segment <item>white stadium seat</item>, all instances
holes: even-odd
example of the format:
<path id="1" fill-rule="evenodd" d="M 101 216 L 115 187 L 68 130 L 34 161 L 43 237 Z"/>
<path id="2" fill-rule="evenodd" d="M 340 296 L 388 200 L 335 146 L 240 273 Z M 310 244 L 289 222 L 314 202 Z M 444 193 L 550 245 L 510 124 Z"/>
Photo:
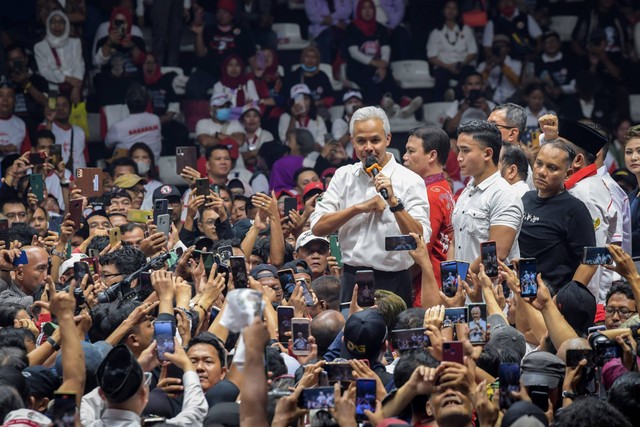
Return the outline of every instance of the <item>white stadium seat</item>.
<path id="1" fill-rule="evenodd" d="M 302 39 L 300 28 L 299 24 L 291 23 L 274 23 L 272 26 L 273 31 L 276 32 L 278 40 L 278 50 L 300 50 L 305 48 L 310 45 L 309 41 Z"/>
<path id="2" fill-rule="evenodd" d="M 571 36 L 576 23 L 578 19 L 578 16 L 566 15 L 560 15 L 558 16 L 551 16 L 551 22 L 550 29 L 558 33 L 562 42 L 567 42 L 571 41 Z"/>
<path id="3" fill-rule="evenodd" d="M 402 89 L 422 89 L 433 88 L 435 84 L 435 80 L 430 74 L 429 65 L 427 61 L 419 60 L 407 60 L 403 61 L 398 61 L 390 63 L 394 78 Z"/>
<path id="4" fill-rule="evenodd" d="M 640 94 L 636 94 L 632 95 L 629 95 L 630 113 L 631 118 L 632 122 L 636 123 L 640 122 Z"/>
<path id="5" fill-rule="evenodd" d="M 422 106 L 423 112 L 423 119 L 427 124 L 442 127 L 446 118 L 446 112 L 451 105 L 451 102 L 434 102 L 432 103 L 425 104 Z"/>

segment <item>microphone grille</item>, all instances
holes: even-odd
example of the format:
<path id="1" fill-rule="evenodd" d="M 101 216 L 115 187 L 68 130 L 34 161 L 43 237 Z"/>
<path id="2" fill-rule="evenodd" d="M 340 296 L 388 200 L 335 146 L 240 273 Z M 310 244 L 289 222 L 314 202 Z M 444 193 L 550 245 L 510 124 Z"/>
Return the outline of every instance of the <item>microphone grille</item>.
<path id="1" fill-rule="evenodd" d="M 377 163 L 377 160 L 375 156 L 367 156 L 365 160 L 365 166 L 368 168 L 372 166 Z"/>

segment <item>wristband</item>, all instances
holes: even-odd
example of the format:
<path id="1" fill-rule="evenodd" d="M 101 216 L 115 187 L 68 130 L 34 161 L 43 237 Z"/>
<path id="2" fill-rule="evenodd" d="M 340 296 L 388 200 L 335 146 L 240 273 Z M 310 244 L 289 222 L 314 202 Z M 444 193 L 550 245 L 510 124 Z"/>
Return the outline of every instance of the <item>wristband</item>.
<path id="1" fill-rule="evenodd" d="M 61 347 L 52 337 L 48 337 L 47 340 L 47 342 L 51 345 L 54 350 L 55 351 L 59 351 Z"/>
<path id="2" fill-rule="evenodd" d="M 564 390 L 566 391 L 562 391 L 562 397 L 564 398 L 575 399 L 577 396 L 576 392 L 568 391 Z"/>
<path id="3" fill-rule="evenodd" d="M 56 256 L 63 260 L 63 261 L 68 259 L 68 257 L 66 255 L 66 253 L 60 252 L 54 249 L 51 251 L 51 255 Z"/>

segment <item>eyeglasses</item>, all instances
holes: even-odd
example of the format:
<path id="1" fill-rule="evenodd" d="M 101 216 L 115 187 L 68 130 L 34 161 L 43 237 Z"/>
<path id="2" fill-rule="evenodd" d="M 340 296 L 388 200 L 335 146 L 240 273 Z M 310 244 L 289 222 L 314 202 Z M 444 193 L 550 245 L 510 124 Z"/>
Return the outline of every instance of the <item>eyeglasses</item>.
<path id="1" fill-rule="evenodd" d="M 8 219 L 14 220 L 17 218 L 24 219 L 27 217 L 27 213 L 25 212 L 19 212 L 17 213 L 8 213 L 5 215 L 7 218 Z"/>
<path id="2" fill-rule="evenodd" d="M 204 221 L 204 225 L 206 225 L 208 227 L 215 227 L 216 221 L 214 220 L 209 220 L 205 222 Z"/>
<path id="3" fill-rule="evenodd" d="M 101 272 L 100 275 L 101 278 L 104 279 L 105 279 L 116 276 L 120 276 L 124 275 L 123 273 L 105 274 Z"/>
<path id="4" fill-rule="evenodd" d="M 129 188 L 127 190 L 135 194 L 146 194 L 147 190 L 143 188 Z"/>
<path id="5" fill-rule="evenodd" d="M 492 123 L 497 127 L 507 129 L 515 129 L 518 127 L 514 126 L 509 126 L 500 124 L 493 122 L 489 122 Z"/>
<path id="6" fill-rule="evenodd" d="M 607 316 L 612 316 L 617 312 L 620 317 L 625 319 L 638 312 L 636 311 L 632 311 L 626 308 L 621 308 L 606 307 L 605 312 Z"/>

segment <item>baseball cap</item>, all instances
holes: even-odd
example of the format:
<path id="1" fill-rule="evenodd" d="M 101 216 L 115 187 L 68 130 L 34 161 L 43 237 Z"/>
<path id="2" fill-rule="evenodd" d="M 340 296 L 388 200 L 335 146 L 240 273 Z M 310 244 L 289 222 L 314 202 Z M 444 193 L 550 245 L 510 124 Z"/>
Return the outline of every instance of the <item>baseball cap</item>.
<path id="1" fill-rule="evenodd" d="M 147 184 L 147 180 L 135 174 L 126 174 L 119 177 L 114 181 L 113 186 L 124 189 L 132 188 L 139 183 L 142 183 L 143 185 Z"/>
<path id="2" fill-rule="evenodd" d="M 231 427 L 240 426 L 240 408 L 238 402 L 222 402 L 215 405 L 210 408 L 204 422 L 204 425 L 210 425 L 213 423 L 227 427 Z"/>
<path id="3" fill-rule="evenodd" d="M 619 181 L 623 181 L 630 185 L 630 186 L 635 187 L 637 183 L 637 182 L 634 175 L 630 172 L 627 170 L 623 168 L 619 168 L 614 171 L 611 175 L 611 177 L 617 182 Z"/>
<path id="4" fill-rule="evenodd" d="M 173 185 L 164 185 L 155 189 L 152 196 L 153 201 L 160 199 L 167 199 L 171 197 L 175 197 L 180 198 L 183 196 L 177 187 Z"/>
<path id="5" fill-rule="evenodd" d="M 250 111 L 255 111 L 259 115 L 263 114 L 257 104 L 253 103 L 249 103 L 251 104 L 246 105 L 242 108 L 241 117 L 245 114 Z"/>
<path id="6" fill-rule="evenodd" d="M 250 271 L 250 275 L 256 280 L 263 278 L 275 277 L 276 278 L 278 277 L 277 273 L 277 269 L 273 266 L 269 264 L 259 264 Z"/>
<path id="7" fill-rule="evenodd" d="M 494 314 L 487 317 L 487 322 L 491 329 L 491 336 L 488 344 L 497 347 L 495 348 L 510 347 L 517 350 L 521 359 L 526 353 L 526 342 L 523 334 L 516 329 L 509 325 L 504 317 L 498 314 Z"/>
<path id="8" fill-rule="evenodd" d="M 225 10 L 232 14 L 235 14 L 236 10 L 236 5 L 234 1 L 232 0 L 218 0 L 217 4 L 217 8 Z"/>
<path id="9" fill-rule="evenodd" d="M 309 88 L 306 84 L 302 83 L 292 86 L 292 87 L 290 91 L 290 98 L 293 99 L 298 95 L 306 95 L 310 96 L 311 92 Z"/>
<path id="10" fill-rule="evenodd" d="M 320 179 L 323 179 L 330 176 L 333 177 L 337 169 L 332 167 L 330 168 L 328 168 L 323 171 L 320 176 Z"/>
<path id="11" fill-rule="evenodd" d="M 3 426 L 24 427 L 48 427 L 53 425 L 52 420 L 46 416 L 32 409 L 23 409 L 25 408 L 11 411 L 5 416 Z"/>
<path id="12" fill-rule="evenodd" d="M 296 273 L 305 273 L 309 275 L 311 275 L 311 270 L 310 270 L 307 262 L 301 259 L 295 259 L 295 260 L 285 263 L 282 267 L 282 269 L 291 269 Z"/>
<path id="13" fill-rule="evenodd" d="M 342 100 L 345 102 L 351 98 L 357 98 L 361 100 L 363 100 L 362 94 L 358 91 L 347 91 L 343 96 Z"/>
<path id="14" fill-rule="evenodd" d="M 100 365 L 97 372 L 97 377 L 98 383 L 107 400 L 113 403 L 121 403 L 134 396 L 141 386 L 144 377 L 142 369 L 140 365 L 129 349 L 124 345 L 118 345 L 110 351 Z"/>
<path id="15" fill-rule="evenodd" d="M 227 187 L 231 192 L 234 189 L 240 189 L 242 190 L 242 194 L 244 194 L 245 190 L 244 184 L 243 183 L 240 179 L 236 178 L 229 180 Z"/>
<path id="16" fill-rule="evenodd" d="M 220 143 L 220 145 L 224 145 L 228 147 L 230 156 L 232 160 L 234 160 L 238 159 L 239 155 L 239 147 L 238 142 L 234 139 L 230 137 L 223 139 Z"/>
<path id="17" fill-rule="evenodd" d="M 296 251 L 301 247 L 303 247 L 315 240 L 319 240 L 327 243 L 327 244 L 331 243 L 327 237 L 322 237 L 316 236 L 309 230 L 304 232 L 300 235 L 296 241 L 295 249 Z"/>
<path id="18" fill-rule="evenodd" d="M 311 197 L 316 194 L 324 192 L 324 186 L 322 182 L 317 181 L 315 182 L 310 182 L 306 185 L 305 186 L 303 190 L 303 199 L 305 200 Z"/>
<path id="19" fill-rule="evenodd" d="M 558 290 L 556 297 L 556 303 L 562 315 L 576 332 L 582 336 L 586 336 L 588 332 L 588 328 L 593 326 L 596 310 L 596 301 L 593 295 L 585 286 L 573 280 Z"/>
<path id="20" fill-rule="evenodd" d="M 59 277 L 65 274 L 69 269 L 73 267 L 74 263 L 79 261 L 87 257 L 88 256 L 82 253 L 75 253 L 77 254 L 72 254 L 70 258 L 63 262 L 61 266 L 59 267 L 59 271 L 58 273 Z"/>
<path id="21" fill-rule="evenodd" d="M 347 359 L 372 359 L 378 356 L 382 345 L 387 335 L 387 328 L 383 317 L 380 312 L 374 309 L 366 309 L 352 315 L 348 318 L 343 331 L 343 346 L 341 356 Z"/>
<path id="22" fill-rule="evenodd" d="M 604 146 L 609 141 L 606 137 L 594 129 L 587 125 L 573 120 L 561 119 L 558 124 L 558 132 L 559 136 L 569 141 L 592 155 L 596 155 Z"/>
<path id="23" fill-rule="evenodd" d="M 108 354 L 112 350 L 113 346 L 105 341 L 98 341 L 94 343 L 86 341 L 82 341 L 81 344 L 83 352 L 85 356 L 86 381 L 85 388 L 86 392 L 90 391 L 98 385 L 96 382 L 96 374 L 99 370 L 100 365 L 104 361 Z M 63 347 L 56 357 L 55 364 L 56 371 L 61 377 L 63 374 L 62 355 L 64 351 Z"/>
<path id="24" fill-rule="evenodd" d="M 502 421 L 501 427 L 547 427 L 549 423 L 544 412 L 537 406 L 531 402 L 527 401 L 518 401 L 511 405 L 504 415 Z"/>
<path id="25" fill-rule="evenodd" d="M 61 383 L 59 378 L 52 370 L 39 365 L 26 367 L 22 372 L 22 374 L 25 378 L 26 383 L 29 395 L 32 396 L 53 398 L 55 390 L 59 388 Z"/>
<path id="26" fill-rule="evenodd" d="M 521 363 L 521 378 L 525 386 L 540 385 L 545 385 L 551 389 L 556 388 L 559 384 L 560 380 L 564 377 L 566 366 L 562 360 L 553 354 L 543 351 L 533 351 L 524 357 Z"/>
<path id="27" fill-rule="evenodd" d="M 231 102 L 231 100 L 228 94 L 224 93 L 216 93 L 218 94 L 213 94 L 211 98 L 210 99 L 210 105 L 213 106 L 220 107 L 225 105 L 226 103 Z"/>

